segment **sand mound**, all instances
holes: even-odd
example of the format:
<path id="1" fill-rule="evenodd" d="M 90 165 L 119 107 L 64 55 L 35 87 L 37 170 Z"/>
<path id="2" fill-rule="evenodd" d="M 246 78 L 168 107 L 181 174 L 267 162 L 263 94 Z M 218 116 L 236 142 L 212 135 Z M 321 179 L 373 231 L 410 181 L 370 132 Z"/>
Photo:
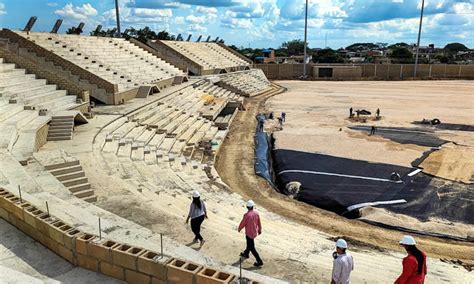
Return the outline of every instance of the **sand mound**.
<path id="1" fill-rule="evenodd" d="M 446 179 L 466 183 L 472 183 L 474 174 L 474 148 L 460 146 L 450 143 L 442 146 L 441 150 L 431 153 L 423 162 L 420 166 L 425 173 Z"/>

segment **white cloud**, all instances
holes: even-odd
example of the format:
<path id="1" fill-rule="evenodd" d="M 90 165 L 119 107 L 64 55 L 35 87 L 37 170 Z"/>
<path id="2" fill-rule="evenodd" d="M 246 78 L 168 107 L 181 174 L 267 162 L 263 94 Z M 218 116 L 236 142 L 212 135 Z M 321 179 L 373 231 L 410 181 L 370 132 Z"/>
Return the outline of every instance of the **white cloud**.
<path id="1" fill-rule="evenodd" d="M 48 2 L 46 5 L 50 7 L 57 7 L 59 4 L 56 2 Z"/>
<path id="2" fill-rule="evenodd" d="M 68 3 L 61 9 L 55 11 L 54 13 L 59 16 L 63 17 L 67 20 L 71 20 L 71 19 L 79 21 L 88 19 L 89 18 L 97 15 L 98 13 L 96 9 L 90 4 L 88 3 L 84 4 L 81 6 L 74 6 L 70 3 Z"/>
<path id="3" fill-rule="evenodd" d="M 191 24 L 188 29 L 190 30 L 188 31 L 202 32 L 206 32 L 207 30 L 207 28 L 203 26 L 196 24 Z"/>
<path id="4" fill-rule="evenodd" d="M 4 3 L 1 3 L 0 1 L 0 16 L 3 15 L 7 14 Z"/>
<path id="5" fill-rule="evenodd" d="M 180 24 L 184 24 L 185 20 L 185 18 L 181 16 L 177 16 L 179 17 L 174 17 L 174 20 L 175 24 L 182 25 Z"/>
<path id="6" fill-rule="evenodd" d="M 162 17 L 172 17 L 173 14 L 171 9 L 154 9 L 138 8 L 134 8 L 136 9 L 132 9 L 132 14 L 137 17 L 149 18 Z"/>
<path id="7" fill-rule="evenodd" d="M 206 17 L 204 16 L 195 16 L 191 14 L 186 17 L 186 21 L 190 23 L 197 24 L 202 24 L 206 23 Z"/>
<path id="8" fill-rule="evenodd" d="M 214 7 L 209 7 L 199 6 L 196 8 L 196 12 L 206 14 L 217 14 L 218 10 Z"/>

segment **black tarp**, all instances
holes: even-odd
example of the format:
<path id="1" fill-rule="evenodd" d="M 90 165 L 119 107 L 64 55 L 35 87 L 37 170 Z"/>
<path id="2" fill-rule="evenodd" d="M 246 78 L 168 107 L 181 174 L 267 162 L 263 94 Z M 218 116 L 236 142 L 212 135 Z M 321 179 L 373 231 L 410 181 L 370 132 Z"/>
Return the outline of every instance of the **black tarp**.
<path id="1" fill-rule="evenodd" d="M 273 185 L 273 176 L 272 171 L 270 151 L 271 147 L 271 136 L 263 131 L 263 127 L 265 120 L 265 115 L 261 114 L 256 115 L 257 122 L 257 126 L 256 133 L 254 138 L 255 142 L 255 164 L 254 162 L 255 173 L 265 179 Z"/>
<path id="2" fill-rule="evenodd" d="M 434 147 L 438 147 L 449 141 L 438 138 L 431 129 L 419 128 L 413 128 L 391 127 L 376 127 L 376 131 L 375 135 L 381 136 L 387 139 L 403 144 L 413 144 L 421 146 Z M 353 126 L 349 129 L 363 131 L 369 134 L 372 126 Z"/>
<path id="3" fill-rule="evenodd" d="M 386 205 L 377 205 L 393 212 L 404 214 L 424 221 L 431 217 L 437 217 L 453 221 L 473 224 L 474 218 L 474 191 L 470 186 L 443 180 L 420 173 L 411 176 L 407 175 L 418 169 L 385 164 L 363 161 L 312 153 L 281 149 L 272 150 L 274 171 L 277 185 L 283 193 L 286 184 L 291 181 L 299 181 L 302 185 L 300 191 L 296 198 L 306 203 L 350 217 L 359 217 L 357 209 L 348 213 L 349 206 L 363 203 L 381 201 L 399 200 L 404 199 L 406 203 Z M 403 181 L 398 183 L 389 180 L 392 172 L 398 172 Z"/>

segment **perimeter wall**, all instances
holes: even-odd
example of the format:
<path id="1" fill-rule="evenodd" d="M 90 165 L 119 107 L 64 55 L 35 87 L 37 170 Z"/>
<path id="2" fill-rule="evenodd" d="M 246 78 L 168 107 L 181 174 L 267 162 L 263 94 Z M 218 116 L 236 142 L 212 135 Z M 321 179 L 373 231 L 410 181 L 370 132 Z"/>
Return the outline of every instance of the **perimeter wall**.
<path id="1" fill-rule="evenodd" d="M 307 74 L 314 80 L 397 80 L 414 79 L 414 64 L 356 64 L 352 65 L 344 64 L 315 64 L 311 63 L 307 65 Z M 474 65 L 459 65 L 437 64 L 419 64 L 416 79 L 474 79 Z M 297 79 L 303 75 L 303 64 L 254 64 L 254 68 L 262 69 L 268 79 Z M 328 75 L 327 69 L 333 69 L 329 72 L 331 76 Z M 319 69 L 326 69 L 325 72 L 320 72 Z"/>

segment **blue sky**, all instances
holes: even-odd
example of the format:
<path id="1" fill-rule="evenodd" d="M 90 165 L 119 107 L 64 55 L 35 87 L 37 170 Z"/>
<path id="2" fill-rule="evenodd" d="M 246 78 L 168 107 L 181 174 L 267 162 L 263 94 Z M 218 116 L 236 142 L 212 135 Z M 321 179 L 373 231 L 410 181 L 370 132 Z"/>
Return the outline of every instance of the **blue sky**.
<path id="1" fill-rule="evenodd" d="M 148 26 L 155 30 L 166 30 L 174 34 L 182 33 L 186 39 L 188 34 L 192 34 L 194 40 L 199 35 L 221 37 L 229 44 L 248 47 L 277 47 L 284 41 L 303 38 L 304 20 L 304 0 L 120 0 L 122 30 L 130 26 L 139 27 Z M 393 43 L 402 41 L 413 44 L 416 40 L 421 0 L 310 0 L 308 38 L 310 47 L 324 47 L 327 34 L 327 45 L 333 48 L 343 47 L 355 42 L 380 42 Z M 39 17 L 33 31 L 50 31 L 56 19 L 62 18 L 64 22 L 61 31 L 82 21 L 86 23 L 85 31 L 90 31 L 100 24 L 107 28 L 115 25 L 114 0 L 0 0 L 0 27 L 15 29 L 23 28 L 29 17 L 33 15 Z M 423 46 L 433 42 L 438 47 L 450 42 L 460 42 L 474 49 L 474 0 L 425 0 L 425 14 L 422 41 Z"/>

